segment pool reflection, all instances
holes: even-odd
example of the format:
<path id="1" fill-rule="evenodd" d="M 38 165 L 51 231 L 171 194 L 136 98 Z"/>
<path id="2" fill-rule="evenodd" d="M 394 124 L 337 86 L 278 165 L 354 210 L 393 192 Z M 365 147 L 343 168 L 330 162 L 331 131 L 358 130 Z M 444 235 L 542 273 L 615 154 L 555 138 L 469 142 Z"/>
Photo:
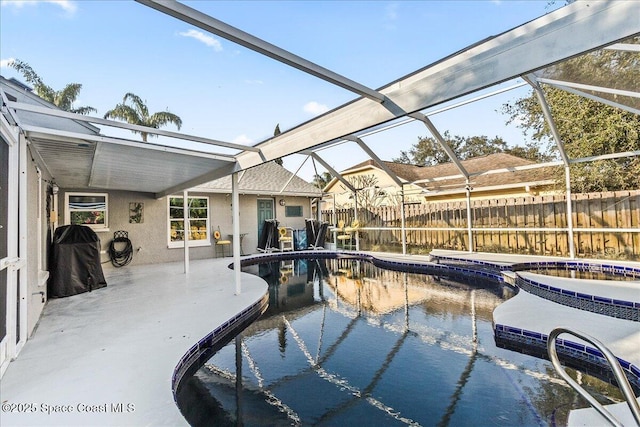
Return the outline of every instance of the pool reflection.
<path id="1" fill-rule="evenodd" d="M 180 408 L 192 425 L 253 425 L 257 426 L 300 425 L 538 425 L 551 422 L 560 424 L 574 401 L 573 395 L 547 369 L 550 365 L 544 361 L 495 347 L 491 322 L 493 309 L 512 294 L 508 287 L 461 283 L 430 276 L 382 270 L 365 261 L 341 259 L 285 261 L 252 266 L 246 270 L 259 275 L 269 283 L 270 307 L 260 320 L 251 325 L 230 345 L 224 348 L 187 382 L 178 397 Z M 553 391 L 554 401 L 540 400 L 537 390 Z"/>

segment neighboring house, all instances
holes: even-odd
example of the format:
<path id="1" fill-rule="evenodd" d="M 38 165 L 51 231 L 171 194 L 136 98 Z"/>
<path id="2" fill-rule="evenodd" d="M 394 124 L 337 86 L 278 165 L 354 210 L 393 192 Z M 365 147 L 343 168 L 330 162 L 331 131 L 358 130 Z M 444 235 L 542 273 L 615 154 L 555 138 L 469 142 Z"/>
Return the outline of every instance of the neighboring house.
<path id="1" fill-rule="evenodd" d="M 126 231 L 134 249 L 133 264 L 161 263 L 184 260 L 183 190 L 158 196 L 165 189 L 177 188 L 182 184 L 204 174 L 223 161 L 230 162 L 221 156 L 191 155 L 180 149 L 162 149 L 140 142 L 104 137 L 98 128 L 87 123 L 69 118 L 45 115 L 23 109 L 16 112 L 20 123 L 13 123 L 11 114 L 1 114 L 0 157 L 0 307 L 15 307 L 14 301 L 19 303 L 18 313 L 0 310 L 1 365 L 6 366 L 9 341 L 21 342 L 32 333 L 47 298 L 48 260 L 51 238 L 56 227 L 74 222 L 92 227 L 101 240 L 103 268 L 110 268 L 108 249 L 116 231 Z M 243 253 L 255 253 L 260 229 L 264 219 L 277 218 L 282 226 L 304 230 L 304 219 L 312 216 L 312 201 L 322 195 L 320 190 L 272 161 L 239 173 L 240 231 L 243 236 Z M 232 232 L 231 177 L 228 176 L 188 189 L 190 221 L 190 259 L 212 258 L 216 254 L 213 232 L 218 229 L 225 240 Z M 21 86 L 0 76 L 0 85 L 9 102 L 32 105 L 37 109 L 58 109 Z"/>
<path id="2" fill-rule="evenodd" d="M 462 161 L 462 165 L 471 175 L 491 170 L 505 170 L 501 172 L 472 176 L 470 180 L 471 194 L 472 199 L 486 199 L 554 193 L 554 167 L 519 170 L 508 170 L 517 167 L 534 165 L 534 162 L 504 153 L 498 153 Z M 452 162 L 433 166 L 420 166 L 384 161 L 385 166 L 403 182 L 405 203 L 425 203 L 448 200 L 464 200 L 466 196 L 466 181 Z M 340 173 L 348 182 L 360 184 L 365 183 L 369 186 L 354 185 L 359 192 L 358 197 L 359 204 L 371 207 L 397 205 L 402 202 L 401 189 L 381 167 L 372 159 L 346 169 Z M 337 209 L 353 207 L 353 194 L 335 177 L 324 189 L 323 210 L 332 209 L 334 200 Z"/>

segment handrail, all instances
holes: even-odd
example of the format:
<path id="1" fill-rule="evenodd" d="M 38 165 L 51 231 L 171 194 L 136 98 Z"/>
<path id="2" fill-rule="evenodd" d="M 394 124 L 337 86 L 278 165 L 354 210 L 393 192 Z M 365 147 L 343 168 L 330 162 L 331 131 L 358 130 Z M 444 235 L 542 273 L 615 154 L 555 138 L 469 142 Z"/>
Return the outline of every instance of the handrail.
<path id="1" fill-rule="evenodd" d="M 584 398 L 605 418 L 614 426 L 624 427 L 613 415 L 579 384 L 567 374 L 560 362 L 557 354 L 556 345 L 556 340 L 559 335 L 563 333 L 570 334 L 594 345 L 604 356 L 608 362 L 612 370 L 618 385 L 624 396 L 633 416 L 640 426 L 640 406 L 627 378 L 622 369 L 616 357 L 602 342 L 591 336 L 581 332 L 562 327 L 557 327 L 549 334 L 547 346 L 549 357 L 557 373 L 573 388 Z"/>

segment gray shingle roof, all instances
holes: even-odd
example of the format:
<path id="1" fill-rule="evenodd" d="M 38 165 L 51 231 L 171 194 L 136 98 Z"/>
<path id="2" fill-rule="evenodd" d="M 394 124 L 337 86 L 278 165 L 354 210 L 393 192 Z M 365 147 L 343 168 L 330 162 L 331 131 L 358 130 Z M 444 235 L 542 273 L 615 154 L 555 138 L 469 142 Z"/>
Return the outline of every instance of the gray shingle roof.
<path id="1" fill-rule="evenodd" d="M 246 170 L 239 177 L 239 192 L 246 194 L 276 194 L 315 197 L 320 197 L 322 193 L 320 189 L 305 181 L 283 167 L 273 162 L 268 162 Z M 231 177 L 227 176 L 193 188 L 193 191 L 211 192 L 220 193 L 231 193 Z M 281 191 L 286 184 L 286 188 L 281 192 Z"/>
<path id="2" fill-rule="evenodd" d="M 553 167 L 542 168 L 492 174 L 472 177 L 471 182 L 476 189 L 485 187 L 548 181 L 554 179 Z M 431 166 L 421 166 L 384 161 L 385 165 L 401 179 L 411 182 L 456 175 L 461 175 L 454 163 L 448 163 Z M 531 165 L 535 163 L 519 157 L 504 153 L 498 153 L 461 161 L 465 169 L 470 173 L 474 173 L 498 169 L 504 169 L 517 166 Z M 465 184 L 464 178 L 454 178 L 419 184 L 431 191 L 459 188 L 464 188 Z M 369 166 L 379 167 L 375 160 L 368 160 L 346 169 L 342 173 L 347 174 L 351 171 Z"/>

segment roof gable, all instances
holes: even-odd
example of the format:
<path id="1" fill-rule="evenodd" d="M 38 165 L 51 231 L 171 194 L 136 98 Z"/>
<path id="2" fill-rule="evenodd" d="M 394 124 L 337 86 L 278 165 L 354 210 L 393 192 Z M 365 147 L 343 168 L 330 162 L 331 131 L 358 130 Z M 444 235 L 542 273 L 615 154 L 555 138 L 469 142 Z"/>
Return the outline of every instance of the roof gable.
<path id="1" fill-rule="evenodd" d="M 271 161 L 246 170 L 240 173 L 239 180 L 239 191 L 243 193 L 264 194 L 301 195 L 311 197 L 319 197 L 322 193 L 320 189 L 303 180 L 275 162 Z M 192 189 L 193 191 L 216 192 L 231 193 L 231 176 L 227 176 L 222 178 L 203 184 Z"/>

